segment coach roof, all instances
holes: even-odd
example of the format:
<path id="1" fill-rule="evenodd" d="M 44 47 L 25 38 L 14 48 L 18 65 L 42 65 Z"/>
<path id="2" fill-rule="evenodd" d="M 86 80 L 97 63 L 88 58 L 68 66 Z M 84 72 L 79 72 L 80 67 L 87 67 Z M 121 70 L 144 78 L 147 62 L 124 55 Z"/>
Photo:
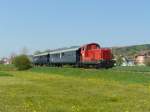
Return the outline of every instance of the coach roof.
<path id="1" fill-rule="evenodd" d="M 48 51 L 50 52 L 44 52 L 33 56 L 35 56 L 35 57 L 48 55 L 49 54 L 54 54 L 66 52 L 72 51 L 76 51 L 79 50 L 80 47 L 78 46 L 74 46 L 76 47 L 64 48 L 59 49 Z"/>
<path id="2" fill-rule="evenodd" d="M 50 53 L 48 52 L 44 52 L 39 54 L 34 55 L 35 57 L 48 55 Z"/>
<path id="3" fill-rule="evenodd" d="M 65 48 L 55 50 L 48 52 L 51 54 L 63 53 L 64 52 L 75 51 L 79 50 L 80 47 L 76 46 L 77 47 Z"/>

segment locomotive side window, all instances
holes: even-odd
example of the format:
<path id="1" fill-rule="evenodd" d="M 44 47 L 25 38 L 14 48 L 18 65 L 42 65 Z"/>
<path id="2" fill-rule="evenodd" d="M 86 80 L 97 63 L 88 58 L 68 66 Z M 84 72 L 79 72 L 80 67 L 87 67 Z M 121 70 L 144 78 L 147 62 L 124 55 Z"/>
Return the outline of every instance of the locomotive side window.
<path id="1" fill-rule="evenodd" d="M 83 53 L 85 51 L 85 47 L 82 47 L 81 50 Z"/>

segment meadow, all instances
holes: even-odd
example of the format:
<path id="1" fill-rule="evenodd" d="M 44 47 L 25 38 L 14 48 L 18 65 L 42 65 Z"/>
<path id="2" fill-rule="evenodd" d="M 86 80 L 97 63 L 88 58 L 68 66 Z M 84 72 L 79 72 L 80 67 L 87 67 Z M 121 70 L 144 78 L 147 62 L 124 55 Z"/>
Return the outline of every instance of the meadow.
<path id="1" fill-rule="evenodd" d="M 150 67 L 119 67 L 107 70 L 103 69 L 98 70 L 94 69 L 65 68 L 36 67 L 31 69 L 27 71 L 18 71 L 12 66 L 0 66 L 0 112 L 150 112 Z"/>

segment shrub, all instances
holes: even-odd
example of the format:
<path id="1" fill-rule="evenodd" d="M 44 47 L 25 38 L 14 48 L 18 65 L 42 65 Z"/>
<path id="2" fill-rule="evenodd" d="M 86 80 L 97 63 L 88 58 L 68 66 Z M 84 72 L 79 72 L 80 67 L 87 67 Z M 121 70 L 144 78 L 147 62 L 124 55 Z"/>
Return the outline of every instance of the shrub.
<path id="1" fill-rule="evenodd" d="M 116 62 L 117 66 L 121 66 L 123 63 L 123 56 L 119 55 L 121 56 L 117 56 L 116 58 Z"/>
<path id="2" fill-rule="evenodd" d="M 17 56 L 13 59 L 13 63 L 17 68 L 19 70 L 26 70 L 31 68 L 31 66 L 32 68 L 31 63 L 29 59 L 26 55 L 19 55 L 21 56 Z"/>

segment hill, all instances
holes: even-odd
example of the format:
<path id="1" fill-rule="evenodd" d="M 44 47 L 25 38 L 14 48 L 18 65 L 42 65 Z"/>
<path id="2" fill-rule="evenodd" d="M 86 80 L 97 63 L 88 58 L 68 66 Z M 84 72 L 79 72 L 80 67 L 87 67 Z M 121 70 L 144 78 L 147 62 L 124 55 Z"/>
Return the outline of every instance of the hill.
<path id="1" fill-rule="evenodd" d="M 144 44 L 142 45 L 135 45 L 131 46 L 119 47 L 113 47 L 112 49 L 114 54 L 117 55 L 123 55 L 124 56 L 133 57 L 141 52 L 147 51 L 150 50 L 150 44 Z"/>

